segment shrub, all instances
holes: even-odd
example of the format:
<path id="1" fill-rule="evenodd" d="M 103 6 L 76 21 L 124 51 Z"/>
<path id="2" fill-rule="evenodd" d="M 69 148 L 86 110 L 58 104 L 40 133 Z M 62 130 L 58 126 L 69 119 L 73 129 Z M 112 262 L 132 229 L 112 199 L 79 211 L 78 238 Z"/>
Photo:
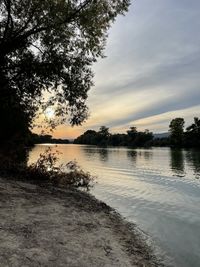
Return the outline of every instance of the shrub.
<path id="1" fill-rule="evenodd" d="M 0 166 L 0 172 L 4 174 L 10 175 L 21 178 L 27 180 L 33 180 L 39 182 L 49 182 L 57 186 L 68 187 L 73 187 L 77 188 L 81 187 L 89 190 L 93 186 L 94 178 L 90 173 L 82 170 L 76 161 L 71 161 L 64 165 L 57 165 L 59 151 L 53 152 L 52 153 L 51 148 L 47 148 L 45 152 L 41 154 L 36 162 L 28 166 L 26 164 L 22 164 L 17 163 L 9 158 L 1 155 L 0 158 L 1 163 Z"/>

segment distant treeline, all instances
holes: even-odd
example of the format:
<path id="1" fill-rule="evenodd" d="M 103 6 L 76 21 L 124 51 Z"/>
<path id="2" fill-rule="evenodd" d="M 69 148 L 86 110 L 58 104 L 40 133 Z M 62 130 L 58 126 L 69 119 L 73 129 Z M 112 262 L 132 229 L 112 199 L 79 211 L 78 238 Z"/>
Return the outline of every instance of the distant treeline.
<path id="1" fill-rule="evenodd" d="M 87 131 L 76 139 L 74 141 L 75 144 L 86 144 L 95 145 L 108 146 L 106 145 L 113 146 L 133 146 L 137 147 L 144 146 L 148 146 L 150 141 L 153 140 L 153 133 L 149 132 L 149 130 L 145 130 L 144 132 L 139 131 L 138 132 L 136 127 L 132 127 L 128 130 L 126 134 L 113 134 L 109 133 L 109 128 L 105 127 L 106 126 L 101 126 L 99 130 L 100 131 L 89 130 Z"/>
<path id="2" fill-rule="evenodd" d="M 52 138 L 52 136 L 50 135 L 38 135 L 33 133 L 31 136 L 31 142 L 34 144 L 51 143 L 49 144 L 68 144 L 69 142 L 69 140 L 67 139 L 60 139 Z"/>
<path id="3" fill-rule="evenodd" d="M 165 138 L 155 138 L 152 142 L 151 146 L 164 146 L 177 147 L 192 148 L 190 147 L 196 148 L 200 148 L 200 120 L 198 117 L 194 117 L 194 122 L 185 129 L 185 122 L 184 118 L 176 118 L 171 121 L 169 125 L 169 137 Z"/>
<path id="4" fill-rule="evenodd" d="M 137 131 L 137 128 L 133 126 L 124 134 L 113 134 L 109 133 L 109 127 L 101 126 L 99 130 L 100 131 L 88 130 L 83 134 L 74 140 L 74 144 L 84 144 L 105 146 L 109 145 L 110 146 L 129 146 L 133 147 L 154 146 L 159 146 L 182 147 L 200 147 L 200 118 L 195 117 L 193 122 L 188 128 L 184 129 L 185 122 L 183 118 L 176 118 L 171 121 L 169 125 L 169 137 L 158 138 L 154 138 L 153 133 L 148 130 L 143 131 Z"/>
<path id="5" fill-rule="evenodd" d="M 200 147 L 200 119 L 197 117 L 195 117 L 193 123 L 185 129 L 185 122 L 184 118 L 176 118 L 171 121 L 169 126 L 170 136 L 170 145 L 174 147 Z"/>

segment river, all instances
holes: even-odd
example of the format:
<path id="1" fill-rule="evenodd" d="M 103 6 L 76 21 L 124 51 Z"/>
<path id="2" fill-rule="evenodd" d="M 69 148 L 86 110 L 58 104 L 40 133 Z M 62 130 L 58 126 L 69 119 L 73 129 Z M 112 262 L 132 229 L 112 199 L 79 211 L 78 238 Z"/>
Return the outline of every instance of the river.
<path id="1" fill-rule="evenodd" d="M 155 249 L 165 261 L 167 266 L 190 267 L 200 267 L 200 151 L 190 150 L 172 150 L 168 148 L 134 149 L 123 147 L 114 147 L 102 148 L 94 146 L 80 145 L 50 145 L 37 145 L 31 150 L 29 156 L 29 163 L 36 161 L 40 153 L 44 152 L 47 147 L 50 146 L 53 151 L 59 151 L 59 163 L 64 164 L 75 159 L 81 166 L 85 170 L 97 176 L 97 182 L 91 192 L 96 197 L 114 208 L 124 216 L 128 220 L 137 224 L 145 234 L 155 247 Z"/>

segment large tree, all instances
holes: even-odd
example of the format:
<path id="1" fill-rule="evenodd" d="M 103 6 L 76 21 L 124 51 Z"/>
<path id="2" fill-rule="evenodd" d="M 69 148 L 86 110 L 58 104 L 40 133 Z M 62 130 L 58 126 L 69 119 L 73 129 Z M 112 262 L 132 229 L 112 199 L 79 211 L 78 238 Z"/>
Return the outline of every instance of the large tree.
<path id="1" fill-rule="evenodd" d="M 184 133 L 184 126 L 185 122 L 183 118 L 176 118 L 171 121 L 169 126 L 170 136 L 171 144 L 176 147 L 182 146 L 183 145 Z"/>
<path id="2" fill-rule="evenodd" d="M 198 117 L 194 117 L 194 123 L 193 123 L 188 127 L 187 127 L 185 135 L 186 146 L 200 147 L 200 119 Z"/>
<path id="3" fill-rule="evenodd" d="M 87 107 L 85 103 L 88 91 L 92 85 L 92 80 L 93 74 L 91 70 L 92 63 L 96 61 L 98 57 L 102 57 L 108 30 L 111 24 L 115 19 L 118 14 L 124 14 L 127 10 L 131 0 L 0 0 L 0 115 L 0 124 L 6 135 L 6 125 L 11 128 L 14 119 L 16 126 L 12 130 L 16 128 L 19 122 L 25 122 L 28 128 L 36 111 L 42 102 L 42 97 L 44 90 L 48 91 L 51 96 L 47 104 L 57 106 L 57 116 L 67 115 L 69 120 L 72 125 L 79 124 L 87 118 Z M 9 119 L 5 124 L 5 114 L 9 114 Z"/>

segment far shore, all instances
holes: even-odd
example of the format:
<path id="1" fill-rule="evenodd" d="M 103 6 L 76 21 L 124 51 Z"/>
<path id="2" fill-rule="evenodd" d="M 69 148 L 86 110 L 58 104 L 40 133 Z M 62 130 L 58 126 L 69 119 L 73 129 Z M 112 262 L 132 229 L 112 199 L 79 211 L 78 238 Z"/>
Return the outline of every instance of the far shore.
<path id="1" fill-rule="evenodd" d="M 13 266 L 17 267 L 26 266 L 46 266 L 51 267 L 68 266 L 72 267 L 109 266 L 121 267 L 136 266 L 163 266 L 157 260 L 152 251 L 144 241 L 134 225 L 127 222 L 111 208 L 104 203 L 99 201 L 87 193 L 72 189 L 68 189 L 56 188 L 48 184 L 39 185 L 35 183 L 5 178 L 0 178 L 0 203 L 1 207 L 0 212 L 0 252 L 1 266 Z"/>

